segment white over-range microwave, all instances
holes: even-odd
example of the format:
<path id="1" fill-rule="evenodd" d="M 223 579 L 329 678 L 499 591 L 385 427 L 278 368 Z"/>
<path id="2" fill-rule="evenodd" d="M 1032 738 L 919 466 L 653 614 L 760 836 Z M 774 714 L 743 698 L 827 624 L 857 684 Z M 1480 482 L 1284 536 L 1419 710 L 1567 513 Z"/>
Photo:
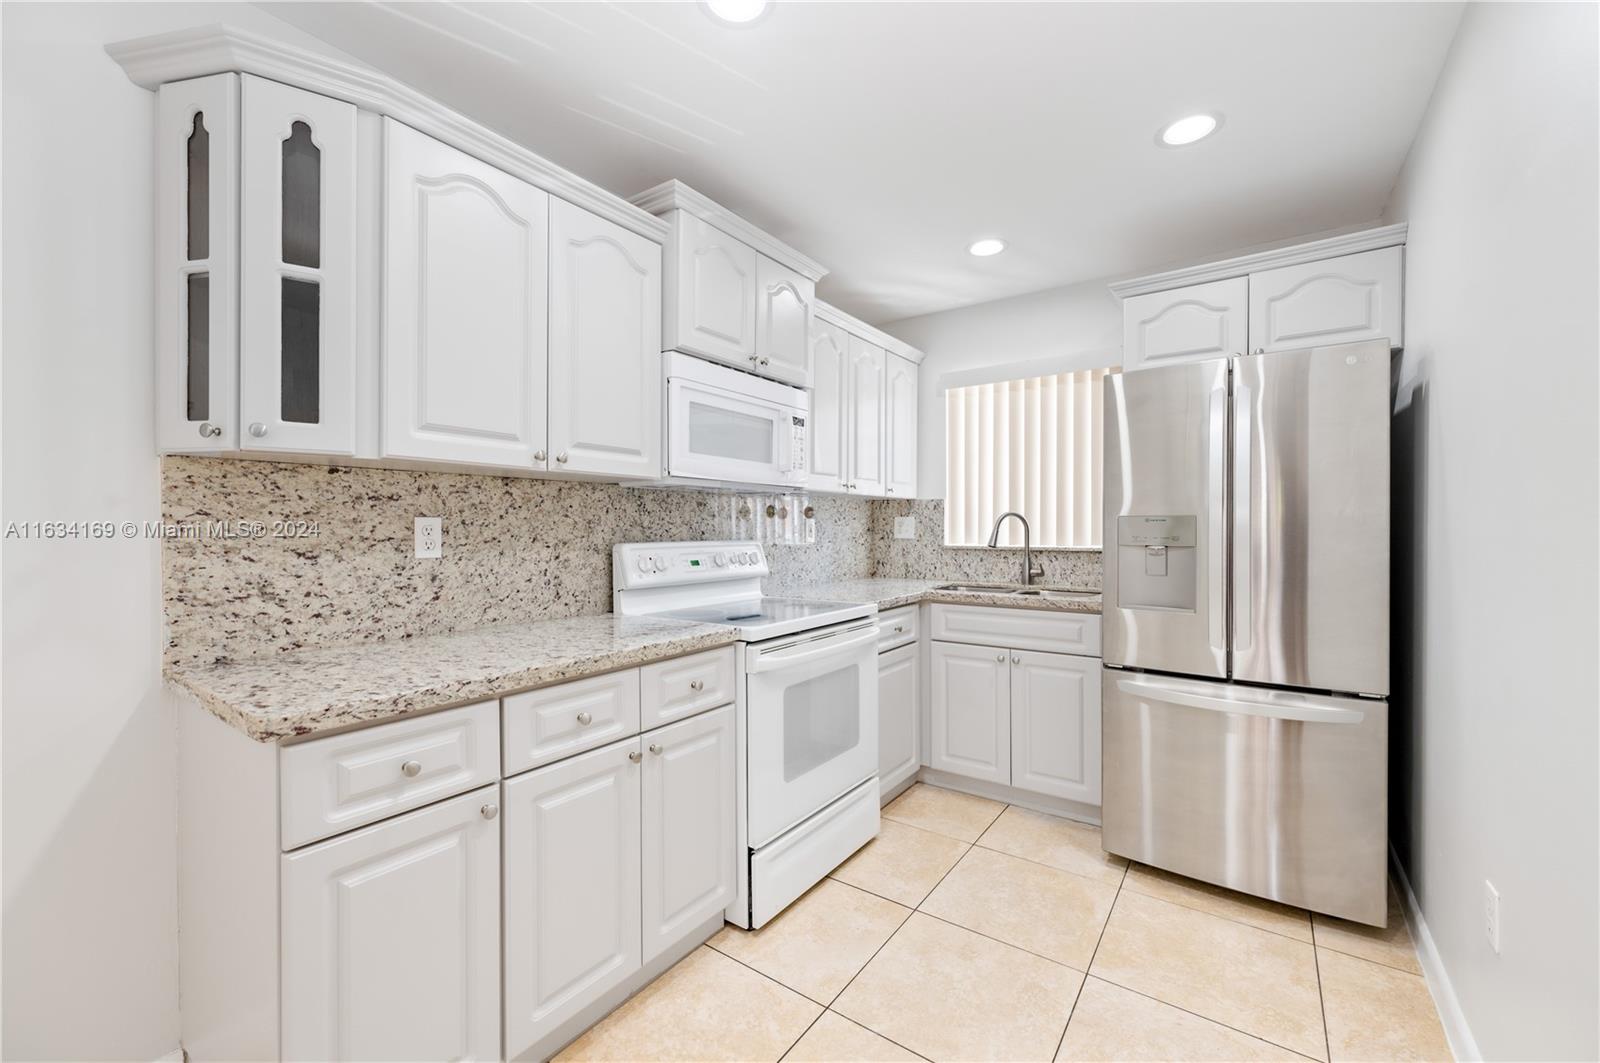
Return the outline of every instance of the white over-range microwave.
<path id="1" fill-rule="evenodd" d="M 749 486 L 793 490 L 803 488 L 807 482 L 809 395 L 804 389 L 775 382 L 678 352 L 663 353 L 666 382 L 665 433 L 665 483 L 702 486 Z"/>

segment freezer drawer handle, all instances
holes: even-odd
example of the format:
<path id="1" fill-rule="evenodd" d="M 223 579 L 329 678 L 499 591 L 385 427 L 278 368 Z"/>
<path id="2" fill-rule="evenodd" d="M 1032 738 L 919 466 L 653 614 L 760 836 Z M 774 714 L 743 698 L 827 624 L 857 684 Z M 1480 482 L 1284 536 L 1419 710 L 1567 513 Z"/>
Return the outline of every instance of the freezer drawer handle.
<path id="1" fill-rule="evenodd" d="M 1306 702 L 1257 702 L 1213 697 L 1160 684 L 1125 679 L 1118 681 L 1118 689 L 1123 693 L 1164 703 L 1212 711 L 1310 723 L 1351 724 L 1360 723 L 1366 716 L 1361 709 L 1321 706 Z"/>

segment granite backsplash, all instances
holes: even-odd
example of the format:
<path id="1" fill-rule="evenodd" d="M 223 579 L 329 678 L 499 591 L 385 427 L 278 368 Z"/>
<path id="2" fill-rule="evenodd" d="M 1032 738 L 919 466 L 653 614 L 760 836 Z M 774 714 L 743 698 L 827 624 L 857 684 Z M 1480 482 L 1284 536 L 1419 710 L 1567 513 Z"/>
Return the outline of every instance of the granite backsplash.
<path id="1" fill-rule="evenodd" d="M 609 612 L 611 605 L 611 548 L 614 542 L 734 538 L 734 497 L 724 493 L 642 489 L 570 481 L 172 456 L 162 460 L 163 519 L 170 528 L 162 553 L 168 663 L 211 663 L 315 645 L 408 638 L 507 623 Z M 870 577 L 989 580 L 1015 580 L 1021 551 L 943 547 L 941 501 L 877 501 L 818 495 L 809 498 L 816 511 L 816 542 L 768 545 L 771 594 L 812 583 Z M 1041 553 L 1048 583 L 1099 588 L 1098 551 Z M 413 520 L 418 515 L 443 516 L 445 549 L 440 559 L 413 558 Z M 893 516 L 916 515 L 916 539 L 893 539 Z M 217 534 L 218 521 L 236 533 Z"/>

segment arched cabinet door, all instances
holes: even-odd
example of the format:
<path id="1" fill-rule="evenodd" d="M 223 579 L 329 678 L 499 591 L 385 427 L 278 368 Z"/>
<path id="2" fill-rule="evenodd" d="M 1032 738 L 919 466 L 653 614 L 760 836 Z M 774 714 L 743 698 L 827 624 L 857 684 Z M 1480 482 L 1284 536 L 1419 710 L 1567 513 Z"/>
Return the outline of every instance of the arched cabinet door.
<path id="1" fill-rule="evenodd" d="M 850 341 L 850 436 L 849 455 L 850 477 L 848 488 L 850 492 L 871 496 L 883 496 L 886 480 L 886 353 L 883 348 L 851 334 Z"/>
<path id="2" fill-rule="evenodd" d="M 662 371 L 658 342 L 661 326 L 661 246 L 561 200 L 552 200 L 550 212 L 550 256 L 549 467 L 559 471 L 654 479 L 661 476 Z"/>
<path id="3" fill-rule="evenodd" d="M 1150 365 L 1170 364 L 1243 354 L 1248 350 L 1247 324 L 1250 281 L 1244 276 L 1215 282 L 1125 298 L 1122 303 L 1124 322 L 1123 368 L 1128 371 Z"/>
<path id="4" fill-rule="evenodd" d="M 849 479 L 848 456 L 850 418 L 850 373 L 849 335 L 831 322 L 819 319 L 813 322 L 811 336 L 813 385 L 808 432 L 810 445 L 808 487 L 812 491 L 844 492 Z"/>
<path id="5" fill-rule="evenodd" d="M 885 435 L 887 445 L 885 494 L 908 498 L 916 496 L 917 456 L 917 438 L 918 366 L 909 360 L 889 353 L 886 357 L 886 409 L 887 420 Z"/>
<path id="6" fill-rule="evenodd" d="M 669 290 L 669 303 L 663 335 L 663 349 L 684 350 L 748 370 L 756 356 L 757 252 L 686 210 L 671 211 L 676 260 Z"/>
<path id="7" fill-rule="evenodd" d="M 763 255 L 757 261 L 758 299 L 756 318 L 756 373 L 796 386 L 805 387 L 812 383 L 812 370 L 809 344 L 814 296 L 814 282 Z"/>
<path id="8" fill-rule="evenodd" d="M 241 182 L 239 448 L 349 455 L 355 450 L 355 379 L 356 109 L 353 105 L 246 74 L 241 79 Z"/>
<path id="9" fill-rule="evenodd" d="M 1397 246 L 1251 274 L 1249 279 L 1250 349 L 1266 351 L 1286 350 L 1383 338 L 1394 348 L 1402 346 L 1402 249 Z"/>
<path id="10" fill-rule="evenodd" d="M 543 191 L 397 122 L 385 120 L 386 183 L 383 300 L 383 456 L 529 469 L 554 468 L 547 453 L 548 197 Z"/>

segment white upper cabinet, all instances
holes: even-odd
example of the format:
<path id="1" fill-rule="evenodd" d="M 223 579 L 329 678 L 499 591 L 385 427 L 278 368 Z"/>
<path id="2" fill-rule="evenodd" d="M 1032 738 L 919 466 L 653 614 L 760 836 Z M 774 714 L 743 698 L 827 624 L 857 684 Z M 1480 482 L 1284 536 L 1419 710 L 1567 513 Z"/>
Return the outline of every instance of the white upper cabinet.
<path id="1" fill-rule="evenodd" d="M 880 347 L 852 334 L 849 338 L 850 373 L 849 480 L 847 487 L 850 492 L 868 495 L 883 495 L 886 481 L 886 352 Z"/>
<path id="2" fill-rule="evenodd" d="M 756 317 L 756 363 L 758 373 L 804 388 L 812 383 L 810 336 L 815 286 L 809 279 L 761 254 L 757 261 L 758 299 Z"/>
<path id="3" fill-rule="evenodd" d="M 839 326 L 819 318 L 814 322 L 811 337 L 813 386 L 808 436 L 811 444 L 808 485 L 814 491 L 845 491 L 848 480 L 847 470 L 849 419 L 850 336 Z"/>
<path id="4" fill-rule="evenodd" d="M 1402 346 L 1402 249 L 1397 246 L 1254 273 L 1249 278 L 1250 350 L 1258 353 L 1382 338 L 1388 339 L 1392 348 Z"/>
<path id="5" fill-rule="evenodd" d="M 1246 354 L 1249 292 L 1249 281 L 1242 276 L 1200 285 L 1131 297 L 1123 300 L 1124 339 L 1122 368 L 1126 369 Z"/>
<path id="6" fill-rule="evenodd" d="M 356 109 L 353 105 L 246 75 L 242 79 L 241 161 L 240 392 L 241 448 L 353 455 L 355 450 L 356 182 Z"/>
<path id="7" fill-rule="evenodd" d="M 677 210 L 671 216 L 675 268 L 668 269 L 667 303 L 663 318 L 663 349 L 683 350 L 747 369 L 756 356 L 757 254 L 753 249 L 685 210 Z"/>
<path id="8" fill-rule="evenodd" d="M 910 360 L 891 353 L 886 356 L 886 410 L 887 422 L 885 434 L 887 445 L 885 494 L 898 497 L 914 497 L 916 493 L 917 449 L 918 366 Z"/>
<path id="9" fill-rule="evenodd" d="M 543 191 L 394 121 L 386 119 L 386 224 L 384 253 L 382 442 L 384 456 L 518 468 L 546 468 L 548 196 Z"/>
<path id="10" fill-rule="evenodd" d="M 661 247 L 563 200 L 550 201 L 549 310 L 549 467 L 559 470 L 631 478 L 658 478 L 661 474 L 662 378 L 658 345 L 661 327 Z"/>

